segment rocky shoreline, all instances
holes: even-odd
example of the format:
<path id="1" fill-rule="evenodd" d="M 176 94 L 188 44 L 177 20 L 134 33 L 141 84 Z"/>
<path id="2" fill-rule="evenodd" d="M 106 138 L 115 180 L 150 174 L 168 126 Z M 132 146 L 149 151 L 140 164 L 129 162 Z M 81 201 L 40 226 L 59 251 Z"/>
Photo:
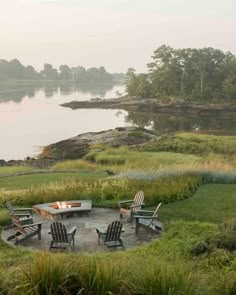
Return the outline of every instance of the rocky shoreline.
<path id="1" fill-rule="evenodd" d="M 79 159 L 88 153 L 90 147 L 97 144 L 105 144 L 109 146 L 116 147 L 124 145 L 131 147 L 136 147 L 150 140 L 158 140 L 158 135 L 151 131 L 143 128 L 133 127 L 121 127 L 115 129 L 98 132 L 91 132 L 82 134 L 44 147 L 43 151 L 37 159 L 28 157 L 23 160 L 14 160 L 6 161 L 0 158 L 0 166 L 30 166 L 36 168 L 46 168 L 50 167 L 59 160 L 70 159 Z M 141 99 L 125 96 L 118 98 L 108 100 L 97 98 L 92 99 L 89 101 L 74 101 L 62 104 L 61 106 L 73 109 L 92 108 L 109 109 L 120 109 L 133 112 L 158 113 L 180 114 L 203 115 L 216 115 L 218 114 L 223 117 L 235 117 L 236 113 L 236 105 L 232 104 L 226 104 L 222 105 L 218 104 L 203 105 L 197 104 L 187 104 L 182 101 L 176 101 L 166 104 L 161 103 L 155 99 Z"/>
<path id="2" fill-rule="evenodd" d="M 131 148 L 140 146 L 145 143 L 152 140 L 156 140 L 158 137 L 156 134 L 149 130 L 143 128 L 133 127 L 119 127 L 117 128 L 99 132 L 91 132 L 77 135 L 77 136 L 46 146 L 40 156 L 41 159 L 53 159 L 57 161 L 59 160 L 72 159 L 79 159 L 86 155 L 89 151 L 91 147 L 96 145 L 99 150 L 99 145 L 107 145 L 112 147 L 127 146 Z"/>
<path id="3" fill-rule="evenodd" d="M 140 112 L 155 112 L 159 113 L 192 114 L 211 115 L 212 113 L 217 114 L 231 116 L 235 116 L 236 110 L 236 104 L 209 104 L 187 103 L 181 100 L 174 100 L 168 103 L 162 103 L 158 100 L 153 98 L 146 99 L 142 99 L 131 97 L 125 96 L 120 98 L 108 99 L 100 99 L 98 98 L 87 101 L 73 101 L 66 103 L 60 105 L 66 107 L 73 109 L 93 108 L 104 109 L 119 109 L 127 111 Z"/>
<path id="4" fill-rule="evenodd" d="M 127 146 L 131 148 L 140 146 L 145 143 L 152 140 L 155 140 L 159 137 L 152 131 L 137 127 L 120 127 L 116 128 L 99 132 L 91 132 L 80 134 L 74 137 L 45 146 L 42 152 L 37 159 L 28 157 L 24 160 L 14 160 L 6 161 L 2 159 L 0 161 L 0 166 L 30 166 L 36 168 L 49 168 L 58 161 L 62 160 L 71 159 L 80 159 L 88 153 L 90 148 L 95 145 L 103 145 L 107 145 L 112 147 Z"/>

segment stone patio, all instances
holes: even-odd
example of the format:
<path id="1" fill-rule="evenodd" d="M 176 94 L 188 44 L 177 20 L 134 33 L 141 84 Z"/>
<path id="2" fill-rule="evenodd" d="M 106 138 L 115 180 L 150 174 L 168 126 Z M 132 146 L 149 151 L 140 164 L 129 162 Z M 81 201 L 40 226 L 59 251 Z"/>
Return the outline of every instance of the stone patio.
<path id="1" fill-rule="evenodd" d="M 117 209 L 97 208 L 93 208 L 91 212 L 87 216 L 66 218 L 59 220 L 69 228 L 74 225 L 77 225 L 77 231 L 75 237 L 75 246 L 73 251 L 78 252 L 85 252 L 92 253 L 98 251 L 112 251 L 103 245 L 98 245 L 97 240 L 96 228 L 98 228 L 105 231 L 110 223 L 115 220 L 119 220 L 119 212 Z M 136 246 L 143 245 L 151 241 L 151 240 L 159 238 L 159 235 L 150 232 L 144 229 L 140 229 L 138 234 L 135 234 L 135 224 L 128 223 L 124 218 L 123 223 L 123 228 L 124 232 L 120 235 L 124 243 L 125 249 L 129 249 Z M 20 245 L 32 250 L 36 249 L 41 250 L 48 249 L 51 237 L 48 233 L 52 220 L 46 218 L 34 212 L 33 217 L 34 222 L 43 222 L 42 227 L 42 239 L 39 241 L 36 236 L 29 239 L 21 243 Z M 6 238 L 15 232 L 16 228 L 6 230 L 2 230 L 1 237 L 7 243 L 13 246 L 14 244 L 14 240 L 10 242 Z"/>

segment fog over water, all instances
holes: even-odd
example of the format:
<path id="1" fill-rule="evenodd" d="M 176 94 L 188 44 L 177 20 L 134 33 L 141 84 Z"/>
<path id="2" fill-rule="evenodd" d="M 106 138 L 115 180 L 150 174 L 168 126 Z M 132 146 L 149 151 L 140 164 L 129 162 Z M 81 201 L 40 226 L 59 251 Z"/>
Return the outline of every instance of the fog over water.
<path id="1" fill-rule="evenodd" d="M 0 0 L 0 32 L 1 58 L 8 59 L 18 58 L 24 64 L 30 64 L 38 69 L 42 69 L 45 62 L 50 63 L 57 67 L 62 64 L 73 66 L 80 65 L 86 67 L 90 67 L 103 65 L 110 72 L 125 72 L 129 67 L 133 67 L 140 71 L 146 70 L 146 64 L 151 61 L 151 56 L 154 50 L 163 44 L 178 48 L 190 47 L 194 48 L 205 47 L 213 47 L 236 54 L 236 41 L 234 37 L 236 33 L 236 0 L 217 1 L 213 0 L 150 0 L 146 1 L 138 0 Z"/>

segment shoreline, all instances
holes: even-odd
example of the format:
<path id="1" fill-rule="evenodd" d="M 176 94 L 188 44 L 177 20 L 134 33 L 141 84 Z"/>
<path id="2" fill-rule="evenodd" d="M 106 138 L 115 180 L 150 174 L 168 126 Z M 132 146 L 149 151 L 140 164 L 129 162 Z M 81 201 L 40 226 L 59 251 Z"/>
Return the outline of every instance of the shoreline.
<path id="1" fill-rule="evenodd" d="M 160 102 L 156 99 L 151 98 L 149 99 L 140 99 L 124 96 L 124 97 L 109 99 L 101 99 L 97 98 L 86 101 L 73 101 L 61 104 L 60 106 L 70 108 L 73 110 L 78 109 L 88 109 L 92 108 L 103 109 L 120 109 L 125 111 L 142 112 L 170 113 L 180 114 L 184 114 L 184 113 L 196 115 L 200 114 L 202 115 L 206 115 L 214 113 L 216 114 L 235 115 L 236 111 L 236 104 L 231 103 L 227 104 L 207 104 L 209 105 L 193 103 L 177 102 L 166 103 L 166 104 Z"/>

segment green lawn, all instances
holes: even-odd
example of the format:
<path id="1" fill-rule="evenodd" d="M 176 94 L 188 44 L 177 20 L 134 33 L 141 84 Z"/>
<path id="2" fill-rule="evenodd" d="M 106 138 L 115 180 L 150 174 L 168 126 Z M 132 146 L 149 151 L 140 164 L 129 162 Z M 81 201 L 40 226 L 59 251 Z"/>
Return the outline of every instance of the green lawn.
<path id="1" fill-rule="evenodd" d="M 37 187 L 43 184 L 46 184 L 54 182 L 63 182 L 72 180 L 81 179 L 102 178 L 107 177 L 107 173 L 76 173 L 58 172 L 56 173 L 43 173 L 24 175 L 15 176 L 0 178 L 0 189 L 14 190 L 17 189 L 26 189 L 32 186 Z"/>
<path id="2" fill-rule="evenodd" d="M 236 185 L 228 184 L 208 184 L 200 187 L 198 190 L 191 198 L 176 202 L 167 204 L 162 206 L 160 210 L 160 218 L 162 222 L 168 223 L 168 221 L 182 219 L 187 221 L 192 220 L 204 221 L 218 223 L 225 219 L 232 218 L 236 218 Z"/>

